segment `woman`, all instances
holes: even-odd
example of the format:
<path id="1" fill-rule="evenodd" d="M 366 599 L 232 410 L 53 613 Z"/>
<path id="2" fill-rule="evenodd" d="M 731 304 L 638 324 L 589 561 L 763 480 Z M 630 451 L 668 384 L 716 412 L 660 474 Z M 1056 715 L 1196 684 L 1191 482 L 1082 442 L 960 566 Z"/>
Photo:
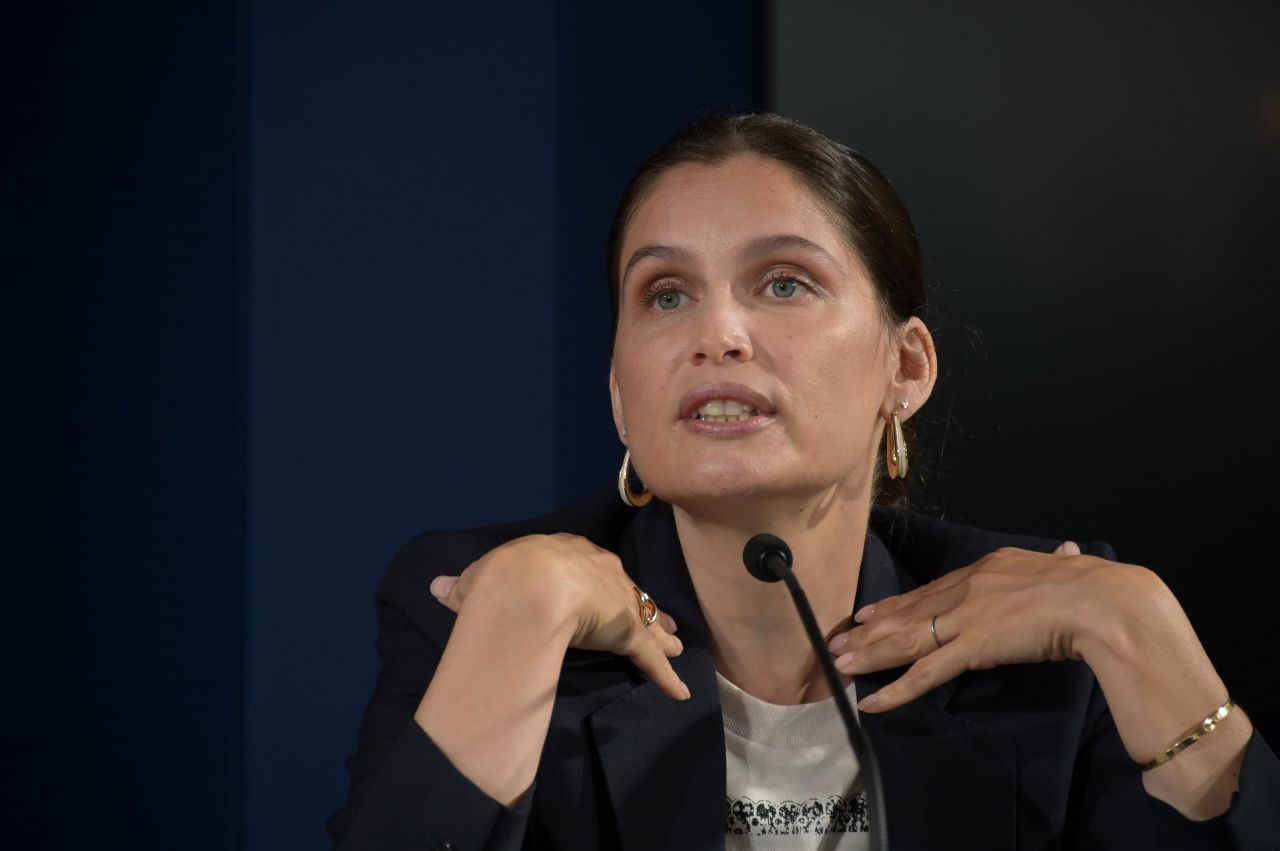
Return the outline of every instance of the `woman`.
<path id="1" fill-rule="evenodd" d="M 917 247 L 909 217 L 887 182 L 869 163 L 821 134 L 772 115 L 704 118 L 647 160 L 622 199 L 611 237 L 609 272 L 617 313 L 610 387 L 624 457 L 619 500 L 594 499 L 546 518 L 467 532 L 419 536 L 398 555 L 379 590 L 381 675 L 362 725 L 348 803 L 328 824 L 339 847 L 574 848 L 865 847 L 865 816 L 826 684 L 785 589 L 753 580 L 741 566 L 744 541 L 769 530 L 791 543 L 797 571 L 882 763 L 892 848 L 1280 847 L 1280 823 L 1268 802 L 1280 788 L 1280 765 L 1227 693 L 1176 601 L 1152 571 L 1112 562 L 1110 548 L 996 535 L 898 510 L 909 465 L 908 424 L 928 399 L 938 375 Z"/>

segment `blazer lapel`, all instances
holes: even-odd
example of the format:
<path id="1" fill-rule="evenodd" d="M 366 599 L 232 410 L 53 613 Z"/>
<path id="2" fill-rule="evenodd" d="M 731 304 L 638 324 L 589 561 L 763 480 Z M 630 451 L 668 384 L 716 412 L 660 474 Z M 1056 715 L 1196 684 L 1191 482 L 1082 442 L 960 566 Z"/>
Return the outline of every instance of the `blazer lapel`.
<path id="1" fill-rule="evenodd" d="M 673 701 L 637 672 L 635 687 L 589 714 L 586 723 L 601 765 L 623 848 L 723 848 L 725 832 L 725 746 L 718 687 L 707 631 L 676 533 L 670 506 L 655 500 L 632 519 L 619 543 L 619 554 L 629 575 L 677 621 L 685 652 L 671 662 L 692 693 L 690 701 Z M 885 789 L 891 842 L 894 849 L 961 847 L 1014 848 L 1016 840 L 1017 767 L 1015 746 L 1009 738 L 946 710 L 958 690 L 955 680 L 894 711 L 860 716 L 879 761 Z M 855 608 L 915 588 L 916 584 L 874 532 L 868 529 Z M 857 678 L 856 689 L 860 699 L 892 681 L 907 669 L 902 668 Z"/>
<path id="2" fill-rule="evenodd" d="M 859 715 L 881 767 L 889 825 L 890 847 L 897 849 L 964 847 L 991 849 L 1016 847 L 1017 762 L 1015 745 L 1009 737 L 962 717 L 946 712 L 959 687 L 954 679 L 898 709 L 883 713 Z M 855 608 L 913 589 L 916 585 L 873 531 L 868 532 Z M 859 700 L 893 681 L 908 669 L 904 667 L 857 678 L 855 685 Z"/>
<path id="3" fill-rule="evenodd" d="M 691 700 L 678 702 L 661 693 L 653 683 L 637 673 L 638 686 L 593 712 L 586 721 L 600 761 L 624 849 L 688 848 L 723 848 L 725 832 L 725 747 L 717 681 L 706 628 L 676 534 L 670 506 L 656 500 L 637 514 L 620 539 L 619 554 L 629 575 L 675 619 L 685 651 L 672 661 L 673 668 L 690 688 Z"/>

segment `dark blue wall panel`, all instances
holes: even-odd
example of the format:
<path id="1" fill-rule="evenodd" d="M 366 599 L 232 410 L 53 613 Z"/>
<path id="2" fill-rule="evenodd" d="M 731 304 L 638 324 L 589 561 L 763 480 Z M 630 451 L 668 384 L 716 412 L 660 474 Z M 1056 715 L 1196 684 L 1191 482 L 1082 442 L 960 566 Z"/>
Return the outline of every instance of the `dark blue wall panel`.
<path id="1" fill-rule="evenodd" d="M 329 4 L 304 10 L 290 3 L 260 2 L 253 13 L 249 595 L 246 805 L 249 849 L 320 843 L 324 818 L 341 803 L 347 780 L 343 764 L 375 676 L 372 591 L 395 548 L 417 531 L 546 510 L 554 505 L 556 283 L 554 225 L 555 94 L 552 9 L 513 3 L 505 13 L 457 4 Z"/>
<path id="2" fill-rule="evenodd" d="M 417 531 L 529 516 L 610 484 L 620 457 L 605 394 L 610 327 L 602 248 L 614 202 L 634 164 L 700 108 L 715 103 L 749 104 L 754 95 L 752 4 L 711 3 L 691 14 L 672 2 L 647 9 L 642 21 L 586 3 L 506 4 L 500 9 L 450 4 L 330 4 L 306 8 L 263 0 L 252 13 L 250 441 L 246 799 L 248 848 L 275 849 L 319 842 L 322 821 L 341 802 L 348 781 L 343 766 L 376 673 L 372 592 L 395 548 Z"/>
<path id="3" fill-rule="evenodd" d="M 615 208 L 629 178 L 644 158 L 702 110 L 761 106 L 756 91 L 763 59 L 756 45 L 762 40 L 755 4 L 738 0 L 694 3 L 660 2 L 647 4 L 643 16 L 626 4 L 567 0 L 560 4 L 559 46 L 557 50 L 559 111 L 557 155 L 559 225 L 557 239 L 562 324 L 555 341 L 561 378 L 556 388 L 562 425 L 557 431 L 561 500 L 567 503 L 611 484 L 624 453 L 612 422 L 607 385 L 612 329 L 606 273 L 607 236 Z"/>
<path id="4" fill-rule="evenodd" d="M 6 785 L 4 846 L 14 848 L 233 848 L 239 842 L 243 480 L 239 153 L 242 127 L 237 12 L 233 3 L 44 4 L 6 22 L 12 100 L 6 114 L 8 152 L 0 196 L 4 237 L 0 334 L 4 346 L 5 500 L 3 711 L 0 760 Z"/>
<path id="5" fill-rule="evenodd" d="M 3 517 L 17 551 L 4 570 L 17 581 L 3 599 L 3 765 L 18 794 L 4 838 L 26 848 L 303 849 L 324 845 L 323 821 L 345 795 L 344 767 L 375 672 L 373 590 L 395 548 L 417 531 L 532 515 L 611 483 L 618 459 L 605 390 L 610 332 L 603 243 L 616 198 L 635 163 L 703 106 L 754 102 L 756 22 L 754 3 L 652 4 L 641 19 L 581 1 L 473 7 L 451 4 L 261 3 L 43 4 L 3 28 L 18 90 L 4 164 L 0 315 L 9 453 Z"/>

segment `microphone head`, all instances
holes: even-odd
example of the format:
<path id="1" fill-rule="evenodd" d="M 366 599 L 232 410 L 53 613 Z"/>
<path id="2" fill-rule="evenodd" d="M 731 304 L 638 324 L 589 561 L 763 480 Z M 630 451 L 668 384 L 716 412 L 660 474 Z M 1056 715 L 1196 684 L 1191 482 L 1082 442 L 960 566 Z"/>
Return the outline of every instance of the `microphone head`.
<path id="1" fill-rule="evenodd" d="M 781 558 L 788 569 L 792 566 L 792 554 L 788 545 L 781 539 L 771 534 L 761 533 L 750 538 L 744 547 L 743 556 L 744 565 L 749 573 L 758 580 L 766 582 L 778 582 L 782 577 L 768 566 L 766 559 Z"/>

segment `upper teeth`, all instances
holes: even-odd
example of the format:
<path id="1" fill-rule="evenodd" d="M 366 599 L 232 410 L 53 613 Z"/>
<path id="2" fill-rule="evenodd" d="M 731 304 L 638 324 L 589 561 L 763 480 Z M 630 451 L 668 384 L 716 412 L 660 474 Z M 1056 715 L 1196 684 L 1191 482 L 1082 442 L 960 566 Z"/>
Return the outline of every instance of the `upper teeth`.
<path id="1" fill-rule="evenodd" d="M 723 422 L 745 420 L 757 413 L 753 407 L 732 399 L 711 400 L 700 407 L 695 413 L 694 418 L 697 419 Z"/>

